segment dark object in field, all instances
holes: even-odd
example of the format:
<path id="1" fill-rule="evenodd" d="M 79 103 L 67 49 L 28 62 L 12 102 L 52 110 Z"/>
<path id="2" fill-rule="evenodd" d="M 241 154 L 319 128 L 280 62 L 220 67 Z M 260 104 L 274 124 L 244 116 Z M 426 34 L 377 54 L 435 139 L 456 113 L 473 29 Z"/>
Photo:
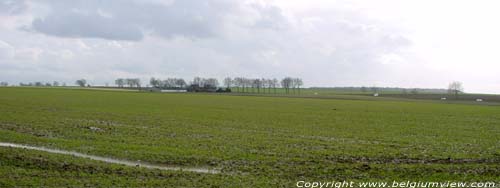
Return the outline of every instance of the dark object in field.
<path id="1" fill-rule="evenodd" d="M 371 168 L 368 164 L 364 164 L 359 168 L 366 171 L 371 169 Z"/>
<path id="2" fill-rule="evenodd" d="M 198 85 L 193 84 L 187 87 L 187 89 L 188 92 L 216 92 L 217 90 L 218 89 L 214 86 L 208 85 L 204 85 L 206 86 L 201 87 Z"/>

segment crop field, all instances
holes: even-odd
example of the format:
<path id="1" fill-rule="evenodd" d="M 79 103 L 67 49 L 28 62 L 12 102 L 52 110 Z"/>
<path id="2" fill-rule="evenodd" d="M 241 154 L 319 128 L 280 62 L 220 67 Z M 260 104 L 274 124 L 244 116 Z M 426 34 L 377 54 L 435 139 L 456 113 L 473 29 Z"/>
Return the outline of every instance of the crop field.
<path id="1" fill-rule="evenodd" d="M 370 181 L 489 181 L 500 182 L 500 106 L 465 104 L 451 104 L 426 101 L 341 99 L 243 96 L 187 93 L 173 94 L 72 89 L 0 87 L 0 142 L 22 144 L 77 152 L 91 155 L 179 167 L 217 169 L 220 173 L 212 174 L 182 171 L 172 171 L 125 166 L 66 155 L 16 148 L 0 147 L 0 187 L 21 186 L 143 186 L 189 187 L 294 187 L 297 181 Z"/>

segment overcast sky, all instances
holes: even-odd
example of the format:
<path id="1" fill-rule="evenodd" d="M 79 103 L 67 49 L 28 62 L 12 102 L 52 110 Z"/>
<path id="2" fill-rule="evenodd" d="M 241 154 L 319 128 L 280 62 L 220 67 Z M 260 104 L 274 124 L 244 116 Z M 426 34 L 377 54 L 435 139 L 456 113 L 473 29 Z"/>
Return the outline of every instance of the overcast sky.
<path id="1" fill-rule="evenodd" d="M 467 92 L 500 93 L 500 2 L 496 0 L 463 1 L 455 0 L 416 0 L 412 1 L 390 0 L 337 1 L 333 0 L 240 0 L 16 0 L 0 0 L 0 80 L 12 83 L 39 81 L 59 81 L 73 84 L 75 79 L 84 78 L 93 84 L 113 83 L 114 79 L 120 77 L 139 77 L 146 83 L 152 75 L 159 78 L 178 77 L 189 79 L 195 76 L 223 78 L 227 76 L 266 77 L 278 77 L 291 76 L 303 78 L 306 86 L 362 86 L 444 88 L 452 81 L 462 81 Z"/>

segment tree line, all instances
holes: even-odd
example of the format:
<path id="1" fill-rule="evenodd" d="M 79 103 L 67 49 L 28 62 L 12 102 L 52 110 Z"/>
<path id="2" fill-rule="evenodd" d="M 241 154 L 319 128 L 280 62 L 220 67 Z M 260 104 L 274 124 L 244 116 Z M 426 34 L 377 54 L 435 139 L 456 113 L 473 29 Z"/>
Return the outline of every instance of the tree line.
<path id="1" fill-rule="evenodd" d="M 238 77 L 234 78 L 228 77 L 224 79 L 224 86 L 228 88 L 235 88 L 239 92 L 243 92 L 243 93 L 247 92 L 268 93 L 277 93 L 277 88 L 283 88 L 286 94 L 293 93 L 300 93 L 300 89 L 303 84 L 303 82 L 301 78 L 286 77 L 280 80 L 273 78 L 272 79 L 266 78 L 252 78 Z"/>
<path id="2" fill-rule="evenodd" d="M 234 77 L 236 78 L 226 77 L 223 81 L 223 85 L 220 87 L 226 88 L 225 92 L 234 89 L 238 92 L 267 93 L 277 93 L 277 88 L 283 88 L 286 94 L 293 93 L 300 94 L 300 89 L 304 84 L 301 78 L 286 77 L 280 80 L 276 78 L 256 78 Z M 203 91 L 218 89 L 220 85 L 217 78 L 212 78 L 194 77 L 191 81 L 187 82 L 182 78 L 170 78 L 162 79 L 153 77 L 150 78 L 148 87 L 163 89 L 206 89 Z M 141 81 L 137 78 L 119 78 L 115 80 L 115 84 L 119 87 L 124 87 L 124 86 L 141 88 Z"/>
<path id="3" fill-rule="evenodd" d="M 124 87 L 126 84 L 129 87 L 135 87 L 140 88 L 141 86 L 141 82 L 139 78 L 119 78 L 115 80 L 115 84 L 119 87 Z"/>
<path id="4" fill-rule="evenodd" d="M 164 80 L 152 77 L 149 82 L 151 87 L 158 88 L 166 88 L 164 89 L 170 88 L 174 88 L 181 89 L 186 87 L 187 85 L 186 81 L 184 79 L 180 78 L 168 78 Z"/>
<path id="5" fill-rule="evenodd" d="M 300 90 L 304 83 L 301 78 L 286 77 L 280 80 L 276 78 L 264 78 L 227 77 L 223 79 L 224 93 L 233 90 L 242 93 L 277 93 L 277 89 L 280 88 L 286 93 L 300 94 Z M 219 81 L 215 78 L 210 78 L 194 77 L 192 81 L 187 82 L 182 78 L 171 78 L 161 79 L 152 77 L 147 86 L 160 89 L 178 89 L 201 88 L 201 91 L 214 91 L 219 88 Z M 430 92 L 436 92 L 444 89 L 419 89 L 415 88 L 411 89 L 403 88 L 391 88 L 369 87 L 362 86 L 364 87 L 347 87 L 335 88 L 342 90 L 358 90 L 364 93 L 369 91 L 377 94 L 381 90 L 389 90 L 400 91 L 404 94 L 411 94 L 415 95 L 419 93 L 419 90 L 424 90 Z M 115 80 L 115 85 L 119 87 L 130 87 L 141 88 L 142 84 L 140 78 L 119 78 Z M 66 86 L 65 82 L 61 82 L 56 81 L 50 82 L 30 82 L 26 83 L 20 82 L 18 86 L 52 87 Z M 449 83 L 447 90 L 449 95 L 454 95 L 456 99 L 460 94 L 464 93 L 463 83 L 456 81 Z M 90 87 L 90 86 L 85 79 L 78 79 L 74 83 L 81 87 Z M 0 86 L 9 86 L 9 82 L 0 81 Z"/>
<path id="6" fill-rule="evenodd" d="M 276 93 L 277 88 L 283 88 L 286 93 L 300 93 L 300 88 L 303 84 L 302 79 L 298 78 L 286 77 L 280 80 L 274 78 L 270 79 L 264 78 L 252 78 L 238 77 L 234 78 L 228 77 L 223 80 L 222 87 L 226 87 L 226 91 L 230 91 L 231 89 L 235 89 L 239 92 L 273 93 Z M 218 79 L 214 78 L 210 78 L 194 77 L 192 81 L 187 82 L 182 78 L 170 78 L 162 79 L 151 77 L 148 87 L 163 89 L 188 89 L 189 87 L 209 89 L 217 89 L 220 85 Z M 141 88 L 142 84 L 140 78 L 117 78 L 114 83 L 118 87 Z M 61 83 L 57 81 L 51 82 L 38 82 L 19 83 L 19 86 L 35 86 L 39 87 L 66 86 L 66 83 Z M 75 85 L 82 87 L 91 87 L 91 86 L 86 79 L 79 79 L 74 82 Z M 0 82 L 0 86 L 8 86 L 8 82 Z"/>
<path id="7" fill-rule="evenodd" d="M 21 82 L 20 81 L 19 86 L 27 86 L 44 87 L 53 87 L 66 86 L 66 83 L 61 83 L 57 81 L 49 82 L 42 82 L 38 81 L 36 82 L 31 82 L 25 83 Z M 9 83 L 5 82 L 5 86 L 8 86 L 8 84 Z"/>

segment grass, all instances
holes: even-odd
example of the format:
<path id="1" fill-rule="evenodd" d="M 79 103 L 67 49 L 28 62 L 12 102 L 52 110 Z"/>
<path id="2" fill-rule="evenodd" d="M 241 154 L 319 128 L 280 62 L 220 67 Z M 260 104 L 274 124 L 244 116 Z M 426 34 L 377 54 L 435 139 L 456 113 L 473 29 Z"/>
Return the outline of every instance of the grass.
<path id="1" fill-rule="evenodd" d="M 347 100 L 194 94 L 173 94 L 42 88 L 12 88 L 0 88 L 0 142 L 9 142 L 63 149 L 96 155 L 170 165 L 215 167 L 223 170 L 223 174 L 215 175 L 178 172 L 163 172 L 112 165 L 60 155 L 0 147 L 0 186 L 40 185 L 51 186 L 108 186 L 112 185 L 149 186 L 165 185 L 193 187 L 198 186 L 234 187 L 291 186 L 298 180 L 354 180 L 427 180 L 500 181 L 500 107 L 492 106 L 389 100 Z M 97 126 L 101 131 L 90 130 Z"/>

